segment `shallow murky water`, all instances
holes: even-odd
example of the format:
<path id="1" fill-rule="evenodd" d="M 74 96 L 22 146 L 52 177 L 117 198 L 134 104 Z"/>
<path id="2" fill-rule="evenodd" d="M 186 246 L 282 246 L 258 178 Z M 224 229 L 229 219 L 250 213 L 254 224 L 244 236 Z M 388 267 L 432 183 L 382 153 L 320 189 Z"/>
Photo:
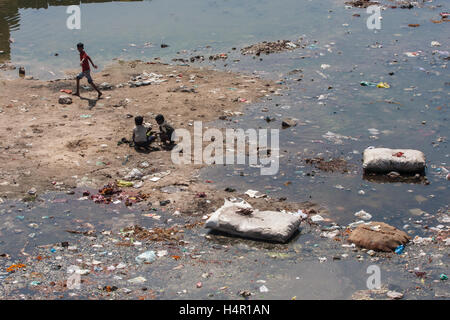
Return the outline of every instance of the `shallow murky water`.
<path id="1" fill-rule="evenodd" d="M 409 10 L 389 9 L 383 11 L 382 29 L 376 32 L 367 29 L 365 9 L 346 9 L 343 1 L 199 1 L 142 1 L 82 3 L 82 30 L 69 30 L 65 27 L 67 2 L 25 1 L 0 1 L 0 52 L 0 61 L 10 59 L 13 64 L 25 66 L 27 73 L 45 79 L 62 76 L 64 70 L 78 68 L 78 57 L 73 48 L 77 42 L 84 41 L 88 52 L 100 67 L 117 57 L 127 59 L 160 57 L 166 60 L 198 54 L 230 52 L 226 62 L 214 62 L 217 68 L 259 74 L 263 77 L 282 81 L 287 87 L 282 96 L 274 96 L 246 107 L 244 116 L 233 118 L 234 122 L 216 121 L 217 126 L 239 128 L 281 128 L 281 120 L 289 116 L 298 119 L 298 126 L 280 131 L 280 170 L 276 176 L 261 176 L 258 169 L 242 165 L 212 166 L 202 171 L 202 178 L 215 181 L 219 188 L 233 187 L 242 192 L 248 189 L 257 189 L 274 197 L 286 197 L 292 201 L 313 201 L 327 206 L 333 219 L 344 225 L 356 220 L 353 214 L 361 209 L 371 213 L 374 220 L 387 222 L 399 227 L 410 224 L 414 234 L 421 234 L 422 227 L 412 222 L 424 217 L 417 212 L 424 211 L 433 217 L 439 208 L 448 207 L 448 182 L 445 177 L 450 168 L 448 143 L 449 93 L 448 51 L 450 30 L 448 22 L 437 24 L 430 21 L 439 19 L 439 13 L 449 11 L 447 1 L 435 1 L 427 7 Z M 101 229 L 137 223 L 150 227 L 156 221 L 142 216 L 139 208 L 125 208 L 122 204 L 105 206 L 66 197 L 70 200 L 32 204 L 32 211 L 23 203 L 3 203 L 0 246 L 16 252 L 22 248 L 72 239 L 65 230 L 78 220 L 77 224 L 90 223 Z M 301 269 L 292 268 L 292 263 L 279 262 L 272 264 L 284 272 L 274 272 L 278 289 L 264 297 L 287 298 L 294 296 L 314 298 L 348 298 L 352 291 L 364 288 L 365 270 L 352 261 L 337 266 L 319 264 L 315 261 L 301 264 Z M 426 154 L 428 167 L 426 173 L 430 184 L 390 183 L 373 182 L 363 179 L 361 168 L 362 151 L 369 146 L 419 149 Z M 264 40 L 295 39 L 303 37 L 308 46 L 291 52 L 261 56 L 262 60 L 240 55 L 239 50 L 231 51 L 232 46 L 238 48 Z M 350 173 L 330 173 L 319 171 L 301 160 L 316 157 L 347 159 Z M 390 89 L 360 86 L 360 81 L 389 82 Z M 303 292 L 291 280 L 301 273 L 305 279 Z M 308 236 L 299 236 L 286 250 L 291 250 L 297 244 L 304 244 Z M 255 279 L 259 271 L 270 274 L 270 266 L 255 271 Z M 49 194 L 44 198 L 58 200 L 62 195 Z M 408 57 L 404 52 L 419 52 L 419 57 Z M 264 119 L 267 115 L 276 119 L 268 124 Z M 439 41 L 440 47 L 433 47 L 430 41 Z M 160 43 L 170 44 L 169 48 L 161 49 Z M 411 23 L 421 24 L 417 28 L 407 27 Z M 319 272 L 307 276 L 312 267 Z M 400 282 L 392 272 L 392 283 Z M 9 77 L 16 76 L 11 72 L 2 74 Z M 29 227 L 36 222 L 40 228 Z"/>
<path id="2" fill-rule="evenodd" d="M 91 2 L 81 4 L 82 21 L 81 30 L 70 30 L 65 27 L 67 3 L 24 1 L 0 1 L 1 49 L 17 65 L 24 65 L 30 74 L 45 78 L 56 77 L 64 70 L 78 67 L 77 55 L 73 48 L 78 41 L 84 41 L 89 53 L 100 66 L 108 63 L 116 56 L 124 59 L 162 57 L 168 61 L 174 57 L 186 57 L 194 53 L 216 53 L 264 40 L 304 38 L 310 45 L 304 49 L 262 57 L 263 61 L 241 56 L 238 51 L 232 51 L 228 61 L 217 63 L 217 67 L 239 71 L 254 72 L 273 79 L 281 79 L 289 86 L 284 95 L 249 107 L 244 118 L 239 118 L 235 128 L 280 128 L 280 120 L 286 116 L 300 119 L 301 125 L 280 132 L 281 152 L 280 173 L 274 177 L 260 177 L 257 170 L 241 167 L 254 176 L 242 178 L 231 173 L 236 167 L 218 167 L 207 171 L 206 176 L 229 185 L 250 186 L 255 183 L 296 200 L 310 199 L 327 204 L 336 217 L 345 217 L 347 223 L 355 211 L 362 209 L 369 210 L 377 218 L 409 215 L 409 210 L 418 207 L 430 213 L 446 204 L 447 184 L 445 173 L 448 168 L 448 115 L 449 76 L 445 54 L 434 51 L 447 51 L 449 42 L 448 23 L 434 24 L 430 20 L 439 20 L 439 12 L 446 12 L 445 1 L 436 1 L 424 8 L 383 10 L 382 29 L 375 32 L 366 28 L 367 14 L 364 9 L 348 9 L 339 1 L 288 1 L 277 2 L 269 1 L 171 1 Z M 427 172 L 431 185 L 388 184 L 372 183 L 361 179 L 360 163 L 362 150 L 370 145 L 397 148 L 416 148 L 425 152 L 428 162 Z M 325 157 L 343 157 L 356 167 L 356 173 L 343 175 L 318 172 L 313 178 L 303 176 L 311 167 L 305 166 L 298 158 L 312 157 L 322 152 Z M 328 131 L 356 139 L 348 139 L 337 145 L 323 137 Z M 388 89 L 359 86 L 360 81 L 387 82 L 392 86 Z M 277 120 L 268 124 L 262 119 L 268 115 Z M 418 52 L 418 57 L 407 57 L 404 52 Z M 431 47 L 431 41 L 439 41 L 441 47 Z M 168 43 L 170 48 L 160 49 L 161 43 Z M 215 179 L 228 173 L 229 179 Z M 411 23 L 418 23 L 420 27 L 407 27 Z M 259 112 L 264 107 L 268 107 L 270 112 Z M 188 50 L 186 54 L 176 55 L 181 50 Z M 302 71 L 292 74 L 288 72 L 298 69 Z M 362 196 L 358 194 L 361 189 L 366 193 Z M 443 5 L 433 9 L 430 5 Z M 234 57 L 242 61 L 233 63 Z M 6 40 L 13 37 L 13 44 Z M 282 185 L 289 181 L 289 187 Z"/>

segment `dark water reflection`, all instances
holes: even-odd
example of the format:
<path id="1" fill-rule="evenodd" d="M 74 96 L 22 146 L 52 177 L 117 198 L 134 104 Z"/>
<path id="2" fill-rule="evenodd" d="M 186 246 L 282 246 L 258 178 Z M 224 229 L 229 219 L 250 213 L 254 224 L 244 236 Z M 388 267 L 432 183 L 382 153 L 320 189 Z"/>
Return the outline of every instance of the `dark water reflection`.
<path id="1" fill-rule="evenodd" d="M 49 7 L 60 6 L 80 5 L 82 4 L 95 3 L 116 2 L 121 0 L 106 0 L 55 0 L 51 1 L 43 0 L 0 0 L 0 51 L 4 51 L 0 55 L 0 62 L 10 60 L 11 58 L 11 45 L 14 41 L 10 34 L 20 29 L 21 11 L 29 9 L 48 9 Z M 124 2 L 139 1 L 145 1 L 143 0 L 123 0 Z"/>

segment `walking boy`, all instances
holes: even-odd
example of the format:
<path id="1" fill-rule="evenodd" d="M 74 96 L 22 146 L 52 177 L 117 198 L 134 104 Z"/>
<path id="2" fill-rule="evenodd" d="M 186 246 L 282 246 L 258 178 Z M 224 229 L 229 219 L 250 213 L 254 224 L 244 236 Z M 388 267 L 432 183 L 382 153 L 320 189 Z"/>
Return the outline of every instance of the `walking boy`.
<path id="1" fill-rule="evenodd" d="M 82 43 L 78 43 L 77 48 L 80 54 L 80 65 L 82 68 L 82 72 L 76 77 L 77 83 L 77 88 L 76 93 L 73 94 L 77 96 L 79 96 L 80 95 L 79 90 L 79 85 L 80 81 L 83 77 L 87 77 L 88 82 L 98 93 L 98 98 L 99 100 L 102 94 L 95 84 L 94 83 L 90 74 L 90 68 L 89 61 L 96 70 L 97 66 L 93 63 L 91 59 L 84 50 L 84 46 Z"/>

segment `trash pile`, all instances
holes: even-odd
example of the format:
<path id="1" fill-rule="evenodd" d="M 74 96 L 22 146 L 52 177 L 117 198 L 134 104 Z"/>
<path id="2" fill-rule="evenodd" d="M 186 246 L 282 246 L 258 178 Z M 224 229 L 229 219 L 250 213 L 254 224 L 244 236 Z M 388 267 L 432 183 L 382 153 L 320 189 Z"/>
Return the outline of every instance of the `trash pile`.
<path id="1" fill-rule="evenodd" d="M 268 54 L 280 52 L 293 50 L 299 47 L 300 43 L 287 40 L 279 40 L 274 42 L 266 42 L 266 41 L 245 47 L 240 50 L 243 55 L 254 55 L 259 56 L 261 53 Z"/>
<path id="2" fill-rule="evenodd" d="M 83 191 L 83 197 L 87 197 L 96 203 L 101 203 L 108 204 L 112 203 L 117 204 L 123 202 L 126 206 L 130 206 L 134 203 L 138 203 L 143 201 L 147 199 L 149 196 L 140 192 L 124 191 L 120 187 L 128 187 L 133 186 L 133 182 L 128 182 L 121 180 L 119 180 L 116 182 L 109 183 L 102 188 L 98 190 L 98 194 L 92 194 L 88 191 Z"/>
<path id="3" fill-rule="evenodd" d="M 143 73 L 137 76 L 131 78 L 128 82 L 129 87 L 136 87 L 145 86 L 153 84 L 159 84 L 163 83 L 167 81 L 167 79 L 163 79 L 163 75 L 154 73 L 147 73 L 145 70 Z"/>
<path id="4" fill-rule="evenodd" d="M 228 57 L 229 56 L 225 53 L 220 53 L 222 54 L 217 54 L 209 56 L 209 60 L 215 60 L 213 61 L 220 60 L 226 60 Z"/>
<path id="5" fill-rule="evenodd" d="M 131 227 L 125 228 L 122 233 L 124 237 L 129 238 L 127 237 L 132 237 L 138 240 L 143 241 L 171 242 L 177 243 L 183 239 L 183 233 L 182 229 L 176 226 L 171 227 L 167 228 L 160 228 L 156 227 L 148 230 L 138 225 L 136 225 Z"/>
<path id="6" fill-rule="evenodd" d="M 362 8 L 366 8 L 373 5 L 378 5 L 379 3 L 375 1 L 367 0 L 358 0 L 354 1 L 349 1 L 344 3 L 352 7 Z"/>

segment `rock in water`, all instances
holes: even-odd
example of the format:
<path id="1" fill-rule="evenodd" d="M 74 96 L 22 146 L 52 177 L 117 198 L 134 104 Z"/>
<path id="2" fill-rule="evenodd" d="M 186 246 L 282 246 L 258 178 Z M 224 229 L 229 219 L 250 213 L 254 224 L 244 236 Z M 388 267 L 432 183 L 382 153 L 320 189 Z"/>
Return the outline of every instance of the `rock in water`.
<path id="1" fill-rule="evenodd" d="M 66 95 L 61 95 L 58 100 L 59 104 L 71 104 L 72 102 L 72 98 Z"/>
<path id="2" fill-rule="evenodd" d="M 261 211 L 257 209 L 252 209 L 251 205 L 241 199 L 228 200 L 226 198 L 224 205 L 212 214 L 212 215 L 206 222 L 205 227 L 216 230 L 239 236 L 256 239 L 274 241 L 283 243 L 290 239 L 298 228 L 301 222 L 301 215 L 292 214 L 274 211 Z M 243 211 L 249 211 L 249 214 L 243 214 Z"/>
<path id="3" fill-rule="evenodd" d="M 290 118 L 287 118 L 283 119 L 282 123 L 282 127 L 284 128 L 293 127 L 297 125 L 297 121 L 294 119 Z"/>
<path id="4" fill-rule="evenodd" d="M 409 149 L 399 149 L 377 148 L 369 148 L 364 151 L 363 158 L 363 170 L 371 172 L 392 172 L 390 171 L 409 173 L 420 172 L 424 171 L 426 163 L 425 156 L 421 151 Z"/>
<path id="5" fill-rule="evenodd" d="M 403 294 L 399 292 L 393 291 L 388 291 L 387 294 L 388 297 L 392 299 L 396 299 L 395 300 L 403 298 Z"/>
<path id="6" fill-rule="evenodd" d="M 382 222 L 371 222 L 366 224 L 362 224 L 356 227 L 349 236 L 348 241 L 360 247 L 377 251 L 393 252 L 399 245 L 405 245 L 411 238 L 404 232 L 394 227 Z"/>

